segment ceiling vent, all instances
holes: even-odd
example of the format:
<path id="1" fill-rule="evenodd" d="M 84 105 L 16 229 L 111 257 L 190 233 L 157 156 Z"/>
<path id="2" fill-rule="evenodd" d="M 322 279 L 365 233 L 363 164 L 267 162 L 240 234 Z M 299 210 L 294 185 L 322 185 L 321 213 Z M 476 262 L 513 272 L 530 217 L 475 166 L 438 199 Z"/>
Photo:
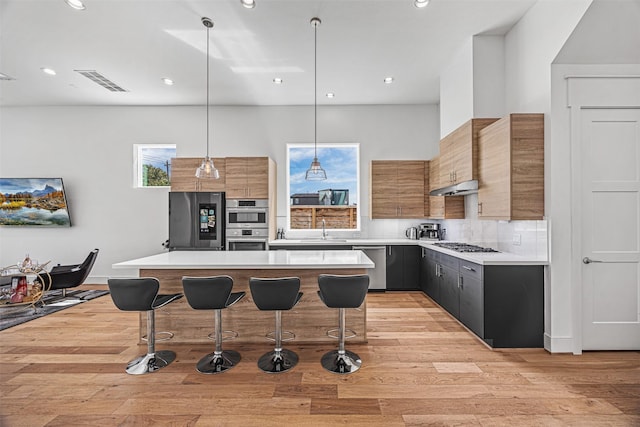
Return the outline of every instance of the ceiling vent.
<path id="1" fill-rule="evenodd" d="M 75 71 L 91 80 L 97 84 L 105 88 L 110 91 L 115 92 L 128 92 L 128 91 L 110 80 L 98 72 L 94 70 L 73 70 Z"/>

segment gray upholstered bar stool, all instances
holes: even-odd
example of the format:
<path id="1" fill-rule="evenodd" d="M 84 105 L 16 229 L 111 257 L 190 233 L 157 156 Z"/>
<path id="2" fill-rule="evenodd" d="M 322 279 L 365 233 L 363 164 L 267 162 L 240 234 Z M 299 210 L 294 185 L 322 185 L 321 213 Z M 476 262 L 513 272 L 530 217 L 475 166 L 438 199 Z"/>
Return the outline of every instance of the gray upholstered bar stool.
<path id="1" fill-rule="evenodd" d="M 274 350 L 266 353 L 259 358 L 258 363 L 258 367 L 263 371 L 269 373 L 278 373 L 286 371 L 294 367 L 297 363 L 299 359 L 297 354 L 290 350 L 282 348 L 282 326 L 281 315 L 283 310 L 291 310 L 300 300 L 303 294 L 299 292 L 300 286 L 300 279 L 296 277 L 288 277 L 284 278 L 250 278 L 250 289 L 254 302 L 259 310 L 275 311 L 275 346 Z"/>
<path id="2" fill-rule="evenodd" d="M 107 279 L 111 297 L 117 308 L 124 311 L 145 311 L 147 315 L 147 354 L 140 356 L 129 362 L 125 371 L 130 374 L 143 374 L 155 371 L 168 365 L 175 360 L 176 356 L 175 352 L 167 350 L 155 351 L 155 310 L 181 298 L 184 294 L 158 294 L 160 285 L 157 278 L 130 278 L 126 279 Z"/>
<path id="3" fill-rule="evenodd" d="M 321 274 L 318 279 L 319 289 L 318 294 L 326 306 L 330 308 L 338 308 L 339 312 L 339 323 L 338 332 L 339 346 L 337 350 L 333 350 L 324 354 L 321 359 L 321 363 L 324 368 L 332 372 L 342 374 L 351 373 L 357 371 L 360 367 L 362 362 L 359 356 L 351 351 L 345 350 L 345 333 L 346 329 L 345 320 L 345 313 L 347 308 L 357 308 L 362 304 L 366 296 L 369 284 L 369 275 L 331 275 Z"/>
<path id="4" fill-rule="evenodd" d="M 241 355 L 235 350 L 222 350 L 223 335 L 222 326 L 222 310 L 227 308 L 241 300 L 245 296 L 246 292 L 231 292 L 233 287 L 233 279 L 225 275 L 210 277 L 183 277 L 182 281 L 184 293 L 189 304 L 195 310 L 214 310 L 214 316 L 215 330 L 214 334 L 215 346 L 214 352 L 206 355 L 199 360 L 196 368 L 200 373 L 213 374 L 223 372 L 234 367 L 241 359 Z"/>

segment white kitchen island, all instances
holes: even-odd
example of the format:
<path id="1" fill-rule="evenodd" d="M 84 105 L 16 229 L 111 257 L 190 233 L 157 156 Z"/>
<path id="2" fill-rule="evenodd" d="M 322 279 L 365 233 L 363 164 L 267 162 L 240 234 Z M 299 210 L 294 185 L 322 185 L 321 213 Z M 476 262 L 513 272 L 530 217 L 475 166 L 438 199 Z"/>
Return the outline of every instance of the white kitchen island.
<path id="1" fill-rule="evenodd" d="M 249 278 L 254 277 L 270 278 L 295 276 L 301 279 L 301 291 L 305 293 L 300 302 L 291 310 L 283 313 L 283 329 L 294 332 L 296 342 L 335 342 L 333 338 L 328 338 L 325 332 L 338 326 L 338 310 L 326 308 L 317 294 L 317 278 L 319 274 L 366 274 L 368 268 L 374 268 L 374 264 L 362 251 L 292 251 L 281 250 L 277 251 L 173 251 L 113 264 L 113 268 L 127 270 L 126 276 L 155 277 L 161 281 L 160 293 L 182 292 L 182 276 L 193 276 L 202 277 L 220 275 L 230 275 L 234 281 L 233 292 L 244 291 L 248 294 L 238 303 L 223 311 L 223 329 L 238 332 L 235 342 L 250 343 L 265 343 L 265 335 L 274 329 L 275 313 L 258 310 L 252 300 L 249 290 Z M 173 332 L 172 342 L 186 343 L 211 342 L 207 337 L 213 330 L 213 311 L 192 310 L 184 298 L 159 310 L 156 314 L 156 330 Z M 360 308 L 347 311 L 347 327 L 358 334 L 351 341 L 366 342 L 366 300 Z M 140 337 L 146 334 L 146 315 L 140 314 Z"/>

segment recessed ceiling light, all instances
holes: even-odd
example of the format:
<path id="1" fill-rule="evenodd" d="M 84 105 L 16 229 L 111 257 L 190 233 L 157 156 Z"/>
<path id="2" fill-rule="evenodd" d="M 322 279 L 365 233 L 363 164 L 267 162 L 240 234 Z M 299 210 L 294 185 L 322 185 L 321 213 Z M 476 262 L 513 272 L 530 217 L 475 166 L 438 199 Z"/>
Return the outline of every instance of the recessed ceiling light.
<path id="1" fill-rule="evenodd" d="M 330 92 L 326 94 L 326 97 L 329 98 L 334 98 L 335 96 L 335 94 Z"/>
<path id="2" fill-rule="evenodd" d="M 174 81 L 172 79 L 168 78 L 162 78 L 162 80 L 165 85 L 169 85 L 170 86 L 174 84 Z"/>
<path id="3" fill-rule="evenodd" d="M 66 3 L 71 7 L 77 10 L 85 10 L 85 6 L 81 0 L 65 0 Z"/>
<path id="4" fill-rule="evenodd" d="M 273 83 L 277 84 L 281 84 L 283 83 L 283 79 L 281 78 L 274 78 L 273 81 Z"/>
<path id="5" fill-rule="evenodd" d="M 423 8 L 427 6 L 429 2 L 429 0 L 414 0 L 414 5 L 418 8 Z"/>
<path id="6" fill-rule="evenodd" d="M 392 77 L 385 77 L 384 79 L 384 83 L 389 84 L 393 83 L 394 82 L 394 78 Z"/>
<path id="7" fill-rule="evenodd" d="M 246 8 L 251 9 L 255 7 L 255 0 L 240 0 L 241 4 Z"/>
<path id="8" fill-rule="evenodd" d="M 57 74 L 55 70 L 54 70 L 50 68 L 44 67 L 40 69 L 45 73 L 49 75 L 55 75 Z"/>

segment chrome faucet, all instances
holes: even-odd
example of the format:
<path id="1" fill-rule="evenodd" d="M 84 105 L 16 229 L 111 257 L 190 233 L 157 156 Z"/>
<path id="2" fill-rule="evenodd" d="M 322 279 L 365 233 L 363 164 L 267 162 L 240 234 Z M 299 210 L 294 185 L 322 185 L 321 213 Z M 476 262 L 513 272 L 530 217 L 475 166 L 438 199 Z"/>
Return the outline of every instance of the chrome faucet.
<path id="1" fill-rule="evenodd" d="M 327 237 L 326 226 L 325 219 L 322 219 L 322 240 L 325 240 L 328 236 Z"/>

